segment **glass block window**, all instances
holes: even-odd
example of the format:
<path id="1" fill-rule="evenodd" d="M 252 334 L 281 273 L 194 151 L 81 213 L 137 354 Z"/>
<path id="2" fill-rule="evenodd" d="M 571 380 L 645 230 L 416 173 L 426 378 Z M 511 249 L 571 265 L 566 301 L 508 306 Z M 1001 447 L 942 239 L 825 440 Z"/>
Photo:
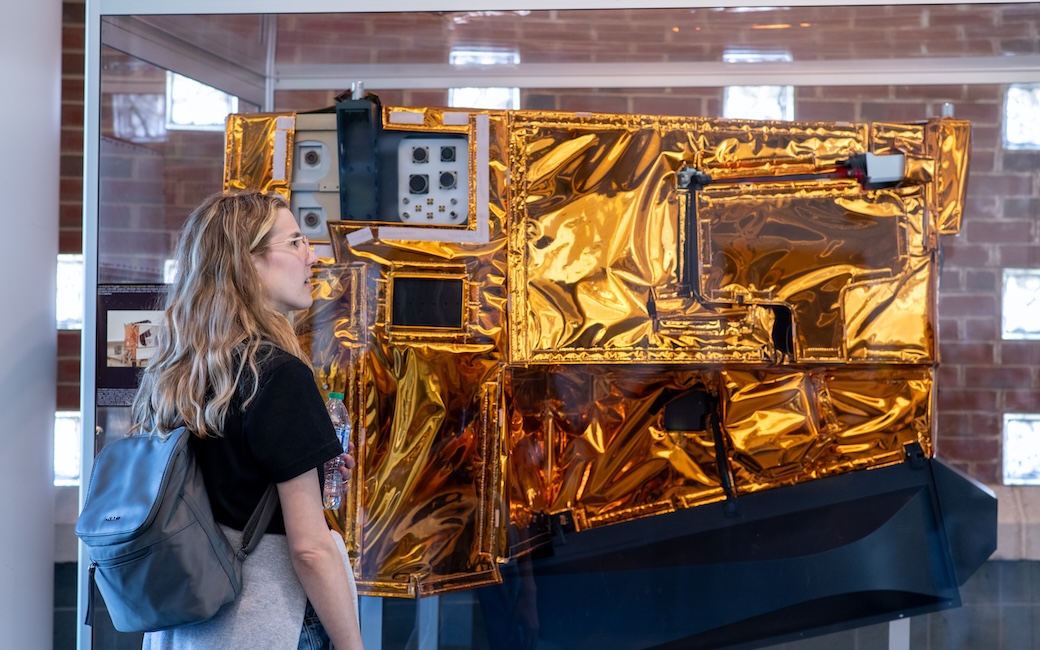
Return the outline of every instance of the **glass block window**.
<path id="1" fill-rule="evenodd" d="M 54 450 L 53 461 L 55 486 L 78 486 L 80 482 L 81 442 L 82 419 L 81 412 L 65 411 L 59 411 L 55 413 L 54 434 Z"/>
<path id="2" fill-rule="evenodd" d="M 84 275 L 83 254 L 59 254 L 57 261 L 56 313 L 57 329 L 64 330 L 79 330 L 83 329 L 84 305 Z"/>
<path id="3" fill-rule="evenodd" d="M 723 116 L 732 119 L 778 120 L 793 120 L 794 94 L 793 86 L 758 85 L 760 86 L 728 86 L 724 89 L 723 106 Z M 791 53 L 785 51 L 769 52 L 733 50 L 725 52 L 722 59 L 727 63 L 755 63 L 788 62 L 792 61 Z"/>
<path id="4" fill-rule="evenodd" d="M 1015 149 L 1040 149 L 1040 84 L 1009 84 L 1006 95 L 1004 127 L 1004 144 L 1006 148 Z"/>
<path id="5" fill-rule="evenodd" d="M 1005 414 L 1003 428 L 1003 483 L 1007 485 L 1040 485 L 1040 414 Z"/>
<path id="6" fill-rule="evenodd" d="M 113 122 L 114 134 L 118 138 L 132 142 L 144 143 L 149 142 L 160 142 L 166 140 L 165 96 L 161 94 L 119 93 L 112 96 Z"/>
<path id="7" fill-rule="evenodd" d="M 519 108 L 519 88 L 491 87 L 480 88 L 476 87 L 450 88 L 449 105 L 453 107 L 466 108 L 479 108 L 495 110 L 513 110 Z"/>
<path id="8" fill-rule="evenodd" d="M 163 282 L 167 284 L 172 284 L 176 281 L 178 266 L 176 259 L 167 259 L 164 261 L 163 272 Z"/>
<path id="9" fill-rule="evenodd" d="M 238 112 L 238 98 L 179 74 L 167 70 L 166 87 L 166 129 L 216 131 L 224 131 L 227 114 Z"/>
<path id="10" fill-rule="evenodd" d="M 1040 340 L 1040 269 L 1005 269 L 1003 275 L 1003 285 L 1001 314 L 1002 318 L 1002 338 L 1008 340 Z"/>
<path id="11" fill-rule="evenodd" d="M 503 87 L 461 87 L 449 89 L 449 105 L 453 107 L 466 108 L 480 108 L 496 110 L 514 110 L 520 108 L 520 97 L 519 88 Z M 514 50 L 480 49 L 453 49 L 450 54 L 450 63 L 454 66 L 476 66 L 515 65 L 520 63 L 520 53 Z"/>
<path id="12" fill-rule="evenodd" d="M 724 91 L 723 117 L 734 119 L 777 120 L 793 120 L 793 86 L 727 86 Z"/>

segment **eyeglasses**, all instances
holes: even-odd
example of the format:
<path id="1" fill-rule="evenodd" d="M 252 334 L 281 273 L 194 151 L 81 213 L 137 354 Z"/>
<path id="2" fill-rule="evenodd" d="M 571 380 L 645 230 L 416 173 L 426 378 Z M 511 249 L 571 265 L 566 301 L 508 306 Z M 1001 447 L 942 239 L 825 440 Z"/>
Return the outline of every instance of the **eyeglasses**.
<path id="1" fill-rule="evenodd" d="M 259 248 L 250 247 L 250 251 L 255 254 L 259 254 L 276 246 L 282 244 L 289 244 L 294 251 L 309 251 L 310 241 L 306 235 L 297 235 L 280 241 L 270 242 Z"/>
<path id="2" fill-rule="evenodd" d="M 291 237 L 284 240 L 280 243 L 286 243 L 293 247 L 294 249 L 301 250 L 300 244 L 302 243 L 302 249 L 307 249 L 309 246 L 309 238 L 304 235 L 298 235 L 300 236 Z"/>

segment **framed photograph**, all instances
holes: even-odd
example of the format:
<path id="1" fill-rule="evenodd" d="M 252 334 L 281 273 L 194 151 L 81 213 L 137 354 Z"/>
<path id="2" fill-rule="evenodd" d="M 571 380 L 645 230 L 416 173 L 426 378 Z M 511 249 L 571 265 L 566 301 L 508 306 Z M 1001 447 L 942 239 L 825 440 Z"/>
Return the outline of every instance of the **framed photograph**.
<path id="1" fill-rule="evenodd" d="M 129 285 L 98 285 L 98 299 L 96 385 L 98 406 L 129 406 L 138 386 L 140 373 L 155 352 L 162 322 L 162 310 L 167 285 L 159 284 Z"/>

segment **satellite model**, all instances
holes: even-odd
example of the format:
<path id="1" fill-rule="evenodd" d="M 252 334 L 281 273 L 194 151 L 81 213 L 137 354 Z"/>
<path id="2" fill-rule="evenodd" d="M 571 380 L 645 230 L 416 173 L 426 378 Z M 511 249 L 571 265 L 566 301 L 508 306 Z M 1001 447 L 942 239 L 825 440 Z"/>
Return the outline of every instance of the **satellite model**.
<path id="1" fill-rule="evenodd" d="M 354 421 L 357 465 L 349 498 L 334 519 L 351 549 L 362 594 L 418 597 L 502 583 L 504 566 L 521 562 L 537 593 L 541 639 L 571 648 L 593 628 L 617 647 L 724 647 L 815 634 L 960 605 L 959 587 L 996 548 L 996 502 L 991 493 L 935 458 L 936 301 L 942 236 L 958 232 L 964 204 L 970 125 L 949 117 L 909 123 L 756 122 L 695 117 L 383 106 L 372 94 L 311 113 L 233 115 L 229 118 L 225 190 L 257 188 L 284 193 L 322 260 L 315 272 L 315 304 L 295 321 L 322 390 L 344 392 Z"/>

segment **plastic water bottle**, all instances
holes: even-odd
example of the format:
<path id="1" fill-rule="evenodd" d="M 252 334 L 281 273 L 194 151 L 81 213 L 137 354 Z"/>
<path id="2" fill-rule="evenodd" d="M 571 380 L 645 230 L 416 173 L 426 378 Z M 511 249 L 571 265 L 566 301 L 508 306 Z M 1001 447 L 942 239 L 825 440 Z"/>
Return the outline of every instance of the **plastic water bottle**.
<path id="1" fill-rule="evenodd" d="M 340 468 L 343 463 L 342 456 L 338 455 L 325 463 L 324 472 L 324 480 L 323 505 L 325 509 L 334 510 L 338 509 L 342 501 L 343 487 L 343 480 Z M 345 451 L 351 432 L 351 426 L 349 416 L 343 400 L 343 393 L 329 392 L 326 407 L 341 446 Z"/>

